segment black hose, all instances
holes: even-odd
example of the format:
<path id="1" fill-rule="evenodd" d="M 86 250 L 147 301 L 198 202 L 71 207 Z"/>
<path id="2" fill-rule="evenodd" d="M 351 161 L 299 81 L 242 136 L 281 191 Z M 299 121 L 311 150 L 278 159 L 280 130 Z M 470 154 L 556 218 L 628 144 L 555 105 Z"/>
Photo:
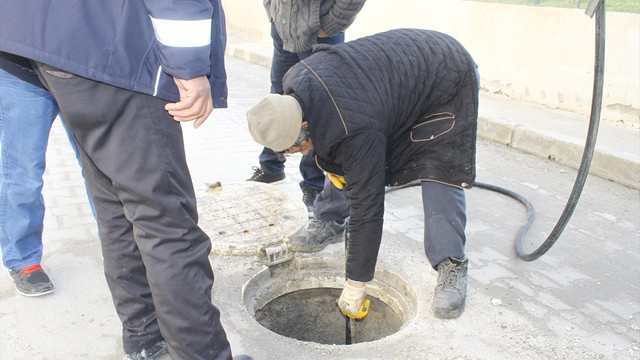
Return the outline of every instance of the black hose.
<path id="1" fill-rule="evenodd" d="M 347 316 L 345 314 L 345 345 L 351 345 L 352 343 L 351 323 L 352 320 Z"/>
<path id="2" fill-rule="evenodd" d="M 551 233 L 539 247 L 528 254 L 523 249 L 522 240 L 535 219 L 535 211 L 533 205 L 525 198 L 516 192 L 494 185 L 478 182 L 473 185 L 477 187 L 498 192 L 518 200 L 527 208 L 527 222 L 519 229 L 515 243 L 516 255 L 525 261 L 532 261 L 537 259 L 548 251 L 555 243 L 565 228 L 575 209 L 585 184 L 593 156 L 598 132 L 602 101 L 604 70 L 605 46 L 605 0 L 592 0 L 587 9 L 587 14 L 591 16 L 595 11 L 596 17 L 595 35 L 596 39 L 595 49 L 594 82 L 590 121 L 582 159 L 571 194 L 559 219 Z M 402 188 L 420 185 L 419 181 Z M 387 193 L 401 188 L 386 188 Z"/>
<path id="3" fill-rule="evenodd" d="M 527 254 L 522 247 L 522 241 L 524 234 L 527 230 L 529 224 L 522 227 L 516 239 L 516 253 L 523 261 L 532 261 L 537 259 L 549 250 L 557 240 L 567 224 L 574 211 L 585 184 L 593 156 L 598 132 L 602 100 L 604 70 L 605 48 L 605 0 L 596 1 L 601 3 L 596 5 L 596 18 L 595 35 L 596 39 L 595 50 L 594 80 L 590 122 L 580 167 L 569 199 L 559 219 L 551 233 L 543 243 L 537 249 Z"/>
<path id="4" fill-rule="evenodd" d="M 523 196 L 515 192 L 502 187 L 486 183 L 479 182 L 475 182 L 473 187 L 481 188 L 492 191 L 497 192 L 515 199 L 517 200 L 525 206 L 527 210 L 527 221 L 519 230 L 516 239 L 516 244 L 520 243 L 524 237 L 524 236 L 533 223 L 535 216 L 535 210 L 533 204 Z M 420 185 L 420 182 L 415 182 L 404 187 L 394 188 L 389 187 L 385 189 L 385 193 L 388 193 L 397 190 Z"/>
<path id="5" fill-rule="evenodd" d="M 530 201 L 523 196 L 513 191 L 494 185 L 479 182 L 475 182 L 474 186 L 501 193 L 517 200 L 525 206 L 527 210 L 527 220 L 524 225 L 521 226 L 516 237 L 516 251 L 520 247 L 525 235 L 533 223 L 535 216 L 535 212 L 534 207 Z"/>

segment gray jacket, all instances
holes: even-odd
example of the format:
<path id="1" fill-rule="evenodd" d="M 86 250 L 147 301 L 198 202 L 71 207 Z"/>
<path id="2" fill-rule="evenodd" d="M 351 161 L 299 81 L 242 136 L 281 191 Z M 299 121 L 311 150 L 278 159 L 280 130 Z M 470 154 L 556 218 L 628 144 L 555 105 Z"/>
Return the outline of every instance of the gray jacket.
<path id="1" fill-rule="evenodd" d="M 366 0 L 263 0 L 264 5 L 270 21 L 274 22 L 277 31 L 283 41 L 284 50 L 296 53 L 307 51 L 317 43 L 317 32 L 320 28 L 331 37 L 346 30 L 353 22 Z"/>

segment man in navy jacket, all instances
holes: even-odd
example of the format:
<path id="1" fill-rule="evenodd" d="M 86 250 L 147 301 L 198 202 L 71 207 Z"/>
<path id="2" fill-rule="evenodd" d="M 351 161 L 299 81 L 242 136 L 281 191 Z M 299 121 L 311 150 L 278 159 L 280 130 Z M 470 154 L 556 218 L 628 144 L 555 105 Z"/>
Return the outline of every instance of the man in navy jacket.
<path id="1" fill-rule="evenodd" d="M 140 1 L 5 0 L 0 3 L 0 50 L 30 59 L 42 82 L 55 98 L 81 153 L 84 173 L 91 198 L 94 202 L 103 252 L 106 279 L 123 326 L 123 345 L 126 359 L 157 358 L 169 352 L 173 359 L 231 359 L 231 350 L 216 307 L 211 302 L 213 274 L 208 257 L 211 246 L 209 238 L 198 226 L 195 196 L 185 157 L 180 121 L 193 121 L 196 128 L 207 119 L 213 108 L 226 106 L 226 77 L 223 60 L 226 37 L 223 11 L 219 0 L 182 1 L 172 0 L 148 0 Z"/>

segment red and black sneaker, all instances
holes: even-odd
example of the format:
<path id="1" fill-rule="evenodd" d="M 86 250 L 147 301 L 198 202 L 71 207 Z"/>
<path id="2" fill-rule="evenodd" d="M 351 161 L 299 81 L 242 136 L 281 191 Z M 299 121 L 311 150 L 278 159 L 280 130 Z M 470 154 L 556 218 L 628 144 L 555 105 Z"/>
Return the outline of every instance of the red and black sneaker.
<path id="1" fill-rule="evenodd" d="M 17 270 L 9 270 L 9 274 L 14 281 L 17 292 L 22 295 L 32 297 L 45 295 L 54 292 L 54 286 L 47 275 L 42 268 L 40 264 L 36 264 Z"/>

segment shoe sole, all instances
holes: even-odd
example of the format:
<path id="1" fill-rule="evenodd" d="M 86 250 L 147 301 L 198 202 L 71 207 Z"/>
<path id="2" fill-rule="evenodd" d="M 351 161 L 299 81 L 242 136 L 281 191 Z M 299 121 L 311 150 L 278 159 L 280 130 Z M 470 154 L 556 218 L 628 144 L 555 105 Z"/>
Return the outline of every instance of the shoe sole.
<path id="1" fill-rule="evenodd" d="M 433 316 L 437 318 L 444 319 L 450 319 L 457 318 L 462 314 L 464 310 L 464 305 L 462 308 L 447 312 L 439 312 L 433 309 L 432 310 Z"/>
<path id="2" fill-rule="evenodd" d="M 49 290 L 37 293 L 28 293 L 21 291 L 16 287 L 16 291 L 21 295 L 28 297 L 37 297 L 47 295 L 53 293 L 55 289 L 53 288 Z"/>
<path id="3" fill-rule="evenodd" d="M 322 244 L 314 246 L 310 245 L 300 247 L 300 246 L 290 246 L 291 251 L 307 253 L 319 252 L 320 251 L 330 244 L 337 243 L 345 240 L 345 231 L 335 236 L 330 238 Z"/>
<path id="4" fill-rule="evenodd" d="M 286 182 L 286 178 L 283 179 L 271 182 L 254 181 L 250 180 L 247 180 L 245 181 L 252 182 L 267 184 L 274 185 L 282 184 Z"/>
<path id="5" fill-rule="evenodd" d="M 286 177 L 285 179 L 274 181 L 275 182 L 266 183 L 264 184 L 268 184 L 275 185 L 282 184 L 286 182 Z"/>

